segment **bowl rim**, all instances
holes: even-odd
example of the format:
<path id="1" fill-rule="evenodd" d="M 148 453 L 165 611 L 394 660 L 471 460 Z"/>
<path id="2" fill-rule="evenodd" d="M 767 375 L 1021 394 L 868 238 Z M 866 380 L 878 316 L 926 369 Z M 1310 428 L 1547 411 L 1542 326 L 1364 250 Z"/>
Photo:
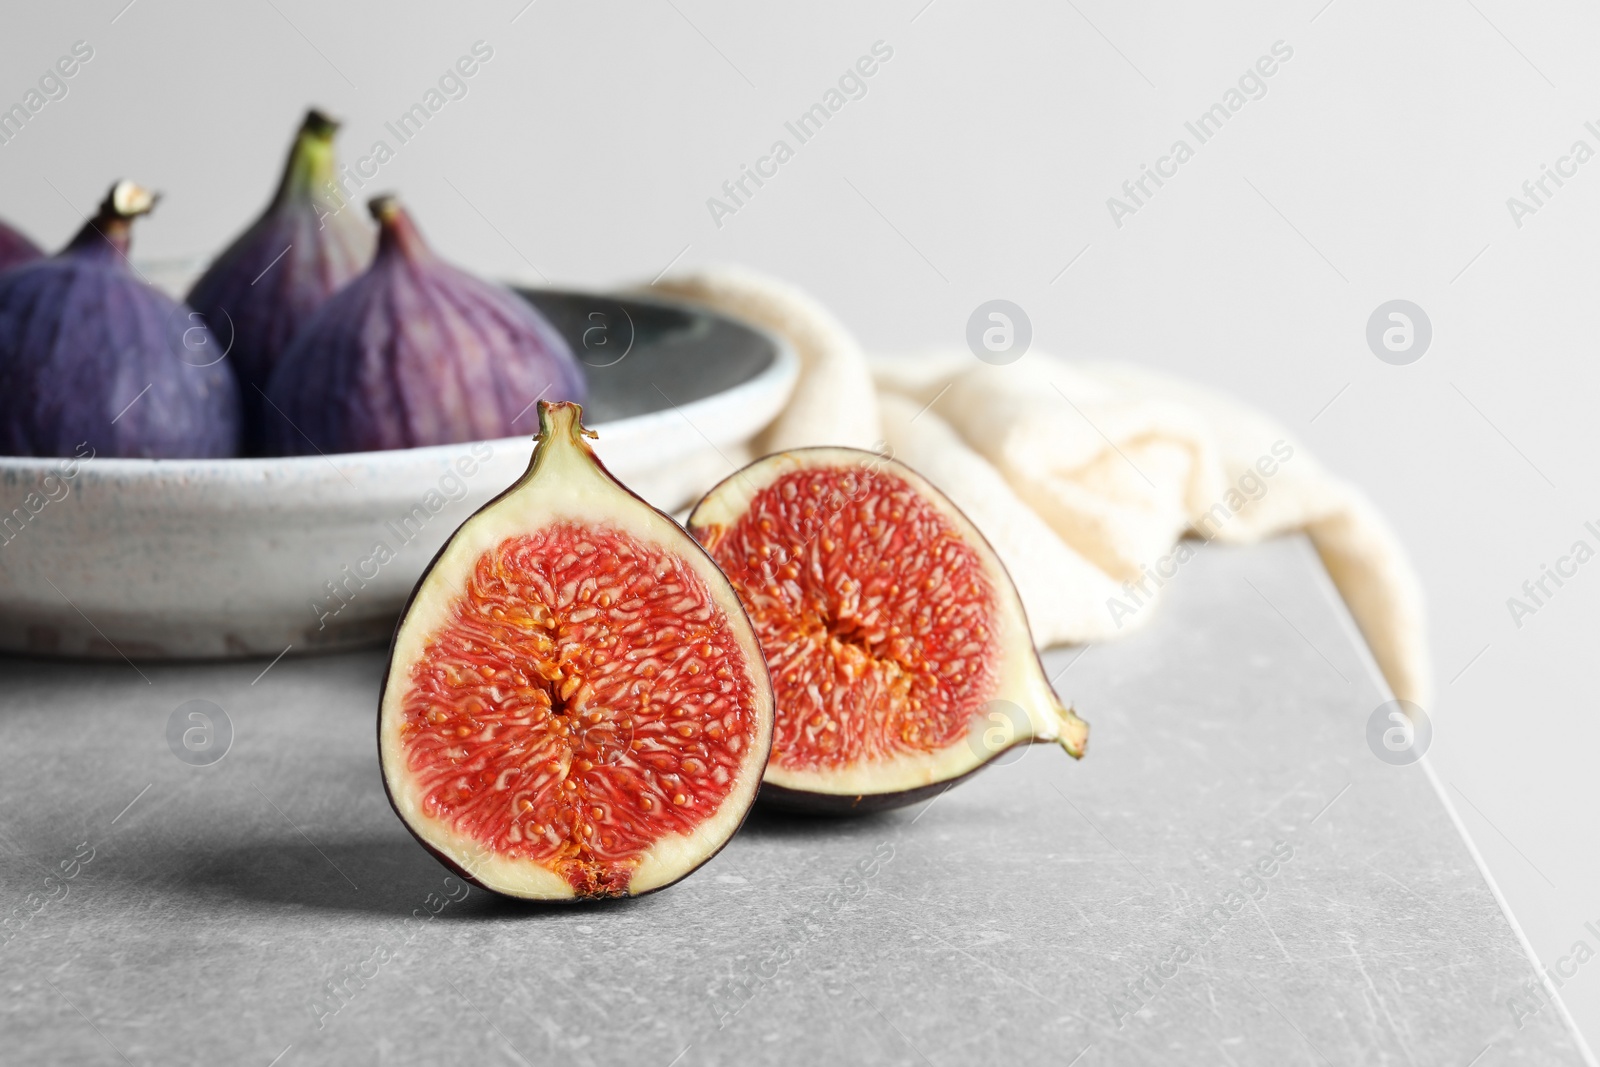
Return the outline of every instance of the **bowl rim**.
<path id="1" fill-rule="evenodd" d="M 486 442 L 497 451 L 534 440 L 534 433 L 491 439 L 477 439 L 437 445 L 358 452 L 315 453 L 289 456 L 175 458 L 72 456 L 0 456 L 0 479 L 11 481 L 56 473 L 68 462 L 83 465 L 74 477 L 93 471 L 101 477 L 172 476 L 189 480 L 199 475 L 251 477 L 270 472 L 282 477 L 324 470 L 328 464 L 400 466 L 408 465 L 431 466 L 453 461 L 463 449 Z M 690 416 L 697 409 L 734 403 L 743 408 L 742 398 L 749 393 L 762 393 L 775 386 L 790 393 L 800 373 L 800 359 L 788 338 L 764 326 L 704 305 L 631 291 L 603 292 L 579 289 L 509 284 L 505 286 L 520 294 L 532 292 L 627 301 L 678 311 L 689 311 L 748 330 L 772 345 L 773 357 L 766 367 L 750 378 L 720 392 L 681 403 L 669 400 L 669 407 L 588 425 L 603 441 L 634 438 L 648 434 L 652 424 L 680 415 L 704 436 Z"/>

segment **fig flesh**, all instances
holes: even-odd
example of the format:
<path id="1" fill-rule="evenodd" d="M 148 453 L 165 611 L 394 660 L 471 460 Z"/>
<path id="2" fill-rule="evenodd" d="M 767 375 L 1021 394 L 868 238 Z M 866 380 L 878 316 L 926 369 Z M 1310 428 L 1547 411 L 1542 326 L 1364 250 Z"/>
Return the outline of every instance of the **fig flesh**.
<path id="1" fill-rule="evenodd" d="M 0 273 L 8 269 L 43 257 L 43 251 L 22 233 L 0 219 Z"/>
<path id="2" fill-rule="evenodd" d="M 772 737 L 772 692 L 756 635 L 727 579 L 682 528 L 614 481 L 587 446 L 577 405 L 539 403 L 537 443 L 526 474 L 457 529 L 420 580 L 397 628 L 381 699 L 378 729 L 380 761 L 391 804 L 417 839 L 448 866 L 484 888 L 527 899 L 558 900 L 637 895 L 674 883 L 711 858 L 738 828 L 756 796 Z"/>
<path id="3" fill-rule="evenodd" d="M 719 484 L 695 507 L 687 526 L 729 576 L 755 626 L 771 673 L 777 710 L 773 752 L 761 793 L 764 803 L 819 812 L 872 811 L 912 803 L 947 788 L 1017 745 L 1053 740 L 1078 758 L 1086 746 L 1088 725 L 1058 701 L 1042 669 L 1019 596 L 997 555 L 967 517 L 930 483 L 902 464 L 875 453 L 843 448 L 806 448 L 765 457 Z"/>
<path id="4" fill-rule="evenodd" d="M 189 320 L 190 311 L 140 279 L 127 259 L 132 221 L 153 208 L 156 195 L 128 181 L 116 183 L 97 213 L 59 254 L 0 273 L 0 454 L 71 457 L 86 443 L 97 456 L 163 458 L 232 456 L 237 452 L 240 420 L 238 388 L 232 370 L 204 326 Z"/>
<path id="5" fill-rule="evenodd" d="M 506 437 L 531 427 L 534 401 L 582 401 L 585 387 L 577 362 L 564 338 L 525 299 L 443 262 L 428 248 L 408 214 L 391 196 L 372 199 L 370 208 L 380 227 L 378 251 L 369 270 L 323 304 L 299 333 L 273 374 L 267 396 L 266 439 L 272 449 L 285 454 L 382 450 Z"/>
<path id="6" fill-rule="evenodd" d="M 333 141 L 339 124 L 316 109 L 308 112 L 291 148 L 277 190 L 261 215 L 217 257 L 191 289 L 187 301 L 227 349 L 240 381 L 245 419 L 245 449 L 258 451 L 262 434 L 262 393 L 275 366 L 297 330 L 325 300 L 364 270 L 373 257 L 374 237 L 370 223 L 356 210 L 349 210 L 337 193 Z"/>

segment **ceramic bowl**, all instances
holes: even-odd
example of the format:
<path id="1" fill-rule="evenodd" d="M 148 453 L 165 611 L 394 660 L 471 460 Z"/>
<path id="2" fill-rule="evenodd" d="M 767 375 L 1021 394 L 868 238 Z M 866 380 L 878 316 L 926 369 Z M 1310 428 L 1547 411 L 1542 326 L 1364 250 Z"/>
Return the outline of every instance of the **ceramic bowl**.
<path id="1" fill-rule="evenodd" d="M 537 416 L 531 407 L 518 421 L 529 435 L 460 445 L 310 457 L 215 460 L 53 459 L 0 457 L 0 651 L 136 660 L 272 656 L 382 644 L 417 578 L 445 539 L 467 516 L 519 477 L 530 457 Z M 654 300 L 545 290 L 519 290 L 561 330 L 584 363 L 590 389 L 585 422 L 600 435 L 593 447 L 615 475 L 662 510 L 677 511 L 748 458 L 748 441 L 780 412 L 797 379 L 798 361 L 784 340 L 708 310 Z"/>

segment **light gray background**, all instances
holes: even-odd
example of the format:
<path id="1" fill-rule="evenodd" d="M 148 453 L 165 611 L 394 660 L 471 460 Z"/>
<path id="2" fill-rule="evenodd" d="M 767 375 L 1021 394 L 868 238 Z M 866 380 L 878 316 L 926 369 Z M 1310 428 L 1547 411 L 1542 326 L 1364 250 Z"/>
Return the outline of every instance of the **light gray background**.
<path id="1" fill-rule="evenodd" d="M 1439 687 L 1432 760 L 1541 958 L 1552 963 L 1600 916 L 1600 859 L 1594 848 L 1594 612 L 1600 565 L 1588 566 L 1518 630 L 1505 602 L 1600 518 L 1590 473 L 1600 442 L 1594 408 L 1600 160 L 1592 161 L 1517 228 L 1505 202 L 1580 137 L 1600 149 L 1584 120 L 1600 120 L 1599 17 L 1591 5 L 1471 0 L 1390 5 L 1368 0 L 1203 4 L 895 2 L 762 5 L 702 0 L 374 5 L 366 14 L 295 0 L 219 5 L 113 1 L 9 8 L 0 35 L 0 103 L 9 106 L 74 40 L 89 40 L 96 56 L 0 155 L 0 212 L 50 246 L 64 240 L 117 176 L 160 187 L 169 198 L 135 238 L 141 257 L 186 257 L 215 248 L 260 208 L 302 107 L 315 101 L 348 119 L 344 155 L 350 160 L 479 38 L 495 56 L 369 186 L 400 189 L 441 251 L 488 274 L 584 286 L 653 277 L 670 263 L 747 262 L 810 288 L 872 347 L 960 346 L 970 309 L 1000 296 L 1029 310 L 1036 349 L 1129 358 L 1231 390 L 1280 418 L 1330 466 L 1369 489 L 1413 552 L 1431 598 Z M 704 202 L 881 38 L 895 57 L 737 216 L 715 227 Z M 1104 203 L 1280 39 L 1295 56 L 1137 215 L 1115 228 Z M 1363 340 L 1370 311 L 1395 297 L 1421 304 L 1434 324 L 1433 348 L 1411 367 L 1381 364 Z M 1600 1034 L 1600 965 L 1584 966 L 1562 991 L 1582 1028 Z"/>

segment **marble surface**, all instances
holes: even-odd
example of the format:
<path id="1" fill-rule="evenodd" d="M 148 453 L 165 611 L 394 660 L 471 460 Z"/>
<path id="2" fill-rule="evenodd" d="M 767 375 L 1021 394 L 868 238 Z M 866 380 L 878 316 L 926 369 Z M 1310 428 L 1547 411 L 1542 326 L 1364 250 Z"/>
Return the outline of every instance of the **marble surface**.
<path id="1" fill-rule="evenodd" d="M 1079 764 L 1041 745 L 920 807 L 842 822 L 757 814 L 717 859 L 684 883 L 645 900 L 550 909 L 516 905 L 460 885 L 411 841 L 382 796 L 373 732 L 380 655 L 181 665 L 0 660 L 0 1031 L 7 1062 L 214 1064 L 637 1064 L 660 1067 L 763 1062 L 957 1065 L 970 1063 L 1111 1064 L 1584 1064 L 1587 1054 L 1559 1006 L 1531 993 L 1536 973 L 1425 767 L 1383 763 L 1367 745 L 1367 718 L 1387 697 L 1307 544 L 1290 539 L 1248 550 L 1206 548 L 1182 568 L 1148 629 L 1121 642 L 1046 654 L 1058 688 L 1094 726 L 1088 759 Z M 189 700 L 223 709 L 233 732 L 225 757 L 202 767 L 176 758 L 168 721 Z"/>

